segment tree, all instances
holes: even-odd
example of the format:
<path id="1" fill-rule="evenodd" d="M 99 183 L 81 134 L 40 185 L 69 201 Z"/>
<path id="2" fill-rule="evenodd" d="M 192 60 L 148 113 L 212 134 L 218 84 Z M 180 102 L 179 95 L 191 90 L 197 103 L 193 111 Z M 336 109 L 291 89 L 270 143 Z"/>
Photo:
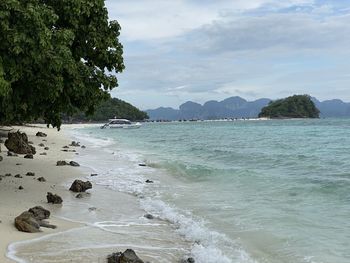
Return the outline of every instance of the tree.
<path id="1" fill-rule="evenodd" d="M 82 111 L 91 114 L 99 102 L 109 97 L 109 91 L 118 85 L 115 74 L 121 72 L 124 68 L 122 53 L 124 49 L 118 39 L 120 32 L 120 27 L 117 21 L 108 22 L 108 13 L 103 0 L 0 0 L 0 123 L 21 122 L 41 118 L 47 123 L 59 128 L 62 114 L 71 115 L 78 111 Z"/>
<path id="2" fill-rule="evenodd" d="M 319 111 L 316 107 L 314 103 L 308 95 L 295 95 L 286 98 L 270 102 L 269 105 L 263 108 L 262 109 L 258 117 L 282 118 L 319 118 Z"/>
<path id="3" fill-rule="evenodd" d="M 101 121 L 105 122 L 109 119 L 114 117 L 124 119 L 128 119 L 132 121 L 143 120 L 149 118 L 146 112 L 141 111 L 137 108 L 129 103 L 119 99 L 115 98 L 111 98 L 98 105 L 94 114 L 90 116 L 86 116 L 86 115 L 81 113 L 74 115 L 71 121 L 97 121 L 97 122 Z"/>

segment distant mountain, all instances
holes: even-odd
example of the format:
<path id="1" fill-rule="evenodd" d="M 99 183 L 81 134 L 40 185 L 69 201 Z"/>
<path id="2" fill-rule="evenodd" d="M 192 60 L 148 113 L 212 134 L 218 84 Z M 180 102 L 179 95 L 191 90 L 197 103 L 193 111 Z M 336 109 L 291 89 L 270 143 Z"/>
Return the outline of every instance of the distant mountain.
<path id="1" fill-rule="evenodd" d="M 252 118 L 257 117 L 261 109 L 268 104 L 272 100 L 268 99 L 261 99 L 254 101 L 250 102 L 240 97 L 236 96 L 225 99 L 226 100 L 221 101 L 217 101 L 213 100 L 205 102 L 203 105 L 190 101 L 186 102 L 179 106 L 179 110 L 171 108 L 166 108 L 162 107 L 152 110 L 148 110 L 146 111 L 149 116 L 151 120 L 168 120 L 191 119 L 207 119 L 230 118 Z"/>
<path id="2" fill-rule="evenodd" d="M 146 111 L 151 120 L 168 120 L 191 119 L 207 119 L 230 118 L 256 118 L 263 107 L 267 106 L 271 101 L 270 99 L 264 98 L 253 101 L 248 101 L 238 96 L 234 96 L 220 101 L 211 100 L 206 102 L 202 105 L 196 102 L 188 101 L 179 106 L 179 109 L 161 107 L 156 109 Z M 320 117 L 350 117 L 350 104 L 342 101 L 338 99 L 328 100 L 322 102 L 313 97 L 312 100 L 320 111 Z"/>
<path id="3" fill-rule="evenodd" d="M 320 116 L 323 117 L 350 117 L 350 103 L 343 102 L 342 100 L 338 99 L 327 100 L 322 102 L 321 102 L 315 98 L 312 98 L 312 100 L 320 111 Z"/>
<path id="4" fill-rule="evenodd" d="M 162 107 L 152 110 L 148 110 L 145 112 L 149 115 L 147 116 L 151 116 L 150 119 L 157 120 L 177 120 L 178 118 L 178 114 L 179 110 L 176 110 L 172 108 L 168 107 Z"/>

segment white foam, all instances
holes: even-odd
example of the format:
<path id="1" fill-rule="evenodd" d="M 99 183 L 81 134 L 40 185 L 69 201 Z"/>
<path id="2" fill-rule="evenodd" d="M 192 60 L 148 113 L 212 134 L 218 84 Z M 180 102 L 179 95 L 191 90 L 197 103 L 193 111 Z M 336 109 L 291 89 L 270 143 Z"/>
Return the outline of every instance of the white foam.
<path id="1" fill-rule="evenodd" d="M 168 205 L 161 200 L 156 200 L 149 198 L 147 198 L 141 201 L 142 208 L 146 210 L 146 211 L 172 223 L 177 227 L 177 232 L 188 240 L 194 242 L 191 252 L 192 256 L 197 262 L 204 263 L 231 263 L 234 258 L 236 262 L 243 263 L 256 263 L 240 246 L 228 238 L 223 234 L 213 231 L 205 227 L 204 223 L 194 219 L 185 212 L 181 212 L 177 209 Z M 227 250 L 230 250 L 230 256 L 235 257 L 230 259 L 219 247 L 223 247 Z"/>
<path id="2" fill-rule="evenodd" d="M 63 233 L 67 233 L 72 232 L 76 230 L 75 228 L 51 234 L 47 234 L 47 235 L 32 239 L 28 240 L 20 241 L 9 244 L 8 248 L 7 249 L 6 257 L 7 257 L 18 263 L 25 263 L 28 262 L 16 256 L 17 251 L 17 247 L 21 246 L 22 245 L 28 244 L 39 241 L 48 239 L 49 238 L 60 235 Z"/>

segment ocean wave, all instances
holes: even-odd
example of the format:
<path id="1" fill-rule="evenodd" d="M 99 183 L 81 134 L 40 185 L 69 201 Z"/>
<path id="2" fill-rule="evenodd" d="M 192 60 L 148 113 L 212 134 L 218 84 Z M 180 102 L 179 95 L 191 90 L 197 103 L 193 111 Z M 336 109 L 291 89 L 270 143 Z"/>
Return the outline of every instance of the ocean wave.
<path id="1" fill-rule="evenodd" d="M 250 257 L 248 253 L 241 248 L 239 244 L 236 243 L 223 234 L 211 230 L 206 227 L 204 222 L 196 220 L 190 215 L 185 215 L 185 213 L 181 213 L 178 209 L 170 206 L 163 201 L 150 198 L 141 199 L 141 206 L 145 211 L 171 223 L 175 226 L 177 232 L 187 240 L 193 242 L 193 245 L 191 251 L 191 255 L 197 262 L 204 263 L 231 263 L 235 262 L 244 263 L 258 263 Z M 228 251 L 230 256 L 226 255 L 223 250 Z"/>

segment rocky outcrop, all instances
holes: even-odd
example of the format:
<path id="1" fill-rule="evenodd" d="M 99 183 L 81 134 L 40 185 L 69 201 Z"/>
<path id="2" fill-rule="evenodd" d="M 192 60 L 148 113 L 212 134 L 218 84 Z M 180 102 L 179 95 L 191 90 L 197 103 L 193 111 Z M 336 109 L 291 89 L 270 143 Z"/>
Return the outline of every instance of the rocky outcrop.
<path id="1" fill-rule="evenodd" d="M 35 154 L 36 152 L 35 147 L 34 147 L 28 143 L 28 138 L 26 134 L 18 131 L 13 133 L 8 133 L 8 138 L 5 142 L 5 145 L 9 151 L 19 154 Z"/>
<path id="2" fill-rule="evenodd" d="M 79 163 L 72 161 L 71 162 L 70 160 L 69 165 L 75 167 L 79 167 L 80 166 Z"/>
<path id="3" fill-rule="evenodd" d="M 192 257 L 188 257 L 190 258 L 184 259 L 180 262 L 182 263 L 195 263 L 195 261 Z"/>
<path id="4" fill-rule="evenodd" d="M 29 209 L 28 212 L 32 213 L 36 219 L 41 220 L 48 219 L 50 216 L 50 211 L 47 210 L 40 206 L 36 206 L 34 207 Z"/>
<path id="5" fill-rule="evenodd" d="M 154 219 L 154 216 L 150 214 L 145 214 L 144 217 L 151 220 Z"/>
<path id="6" fill-rule="evenodd" d="M 130 249 L 128 249 L 124 251 L 126 252 L 117 252 L 112 254 L 107 257 L 107 262 L 110 263 L 144 263 L 136 254 L 134 250 Z"/>
<path id="7" fill-rule="evenodd" d="M 29 159 L 33 159 L 33 154 L 26 154 L 24 157 L 24 158 Z"/>
<path id="8" fill-rule="evenodd" d="M 85 192 L 87 190 L 92 188 L 92 186 L 91 182 L 87 181 L 85 182 L 81 180 L 75 180 L 72 184 L 69 190 L 75 192 Z"/>
<path id="9" fill-rule="evenodd" d="M 36 133 L 36 136 L 41 137 L 47 137 L 47 134 L 39 131 L 39 132 Z"/>
<path id="10" fill-rule="evenodd" d="M 48 203 L 57 204 L 61 204 L 63 202 L 62 198 L 58 195 L 57 194 L 53 194 L 50 192 L 48 192 L 47 195 L 47 201 Z"/>
<path id="11" fill-rule="evenodd" d="M 49 218 L 50 214 L 50 212 L 40 206 L 36 206 L 23 213 L 15 218 L 15 226 L 19 231 L 26 232 L 34 233 L 36 232 L 40 232 L 40 227 L 56 228 L 56 226 L 48 224 L 45 220 L 44 222 L 44 220 Z"/>
<path id="12" fill-rule="evenodd" d="M 69 165 L 75 167 L 81 166 L 79 164 L 79 163 L 72 161 L 68 162 L 64 161 L 57 161 L 56 166 L 62 166 Z"/>
<path id="13" fill-rule="evenodd" d="M 64 166 L 68 164 L 66 161 L 60 160 L 62 161 L 57 161 L 56 166 Z"/>
<path id="14" fill-rule="evenodd" d="M 75 141 L 72 141 L 70 145 L 68 146 L 79 147 L 80 147 L 80 143 Z"/>
<path id="15" fill-rule="evenodd" d="M 78 199 L 79 199 L 83 198 L 90 195 L 88 194 L 90 193 L 85 192 L 87 193 L 84 192 L 83 193 L 79 193 L 74 197 Z"/>

